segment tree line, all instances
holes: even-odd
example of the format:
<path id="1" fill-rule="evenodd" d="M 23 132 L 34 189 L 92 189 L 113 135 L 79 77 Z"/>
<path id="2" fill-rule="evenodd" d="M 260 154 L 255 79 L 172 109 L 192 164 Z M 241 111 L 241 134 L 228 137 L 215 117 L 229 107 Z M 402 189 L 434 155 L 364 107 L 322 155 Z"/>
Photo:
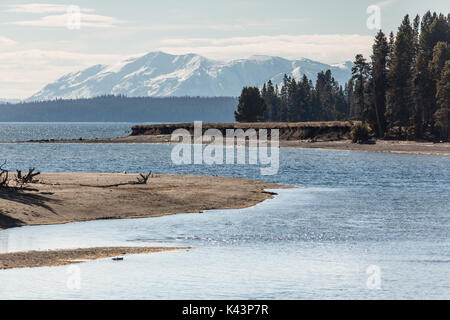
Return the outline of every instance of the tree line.
<path id="1" fill-rule="evenodd" d="M 329 70 L 318 73 L 315 85 L 312 80 L 305 75 L 298 81 L 287 75 L 284 76 L 283 83 L 279 86 L 273 84 L 271 80 L 264 84 L 262 90 L 255 87 L 245 87 L 242 92 L 239 101 L 238 109 L 235 113 L 235 119 L 240 122 L 268 121 L 279 122 L 329 121 L 347 118 L 351 116 L 351 111 L 349 105 L 348 96 L 345 91 L 333 77 L 331 71 Z"/>
<path id="2" fill-rule="evenodd" d="M 283 82 L 279 87 L 270 81 L 263 86 L 262 91 L 254 87 L 247 87 L 243 89 L 235 115 L 236 121 L 323 121 L 352 119 L 360 120 L 369 125 L 376 137 L 383 138 L 410 139 L 434 139 L 449 140 L 450 72 L 450 17 L 442 14 L 428 12 L 421 18 L 417 15 L 411 23 L 409 15 L 405 16 L 396 34 L 391 32 L 388 37 L 380 30 L 376 35 L 369 61 L 361 54 L 356 55 L 352 72 L 352 78 L 343 87 L 336 82 L 329 71 L 319 73 L 315 84 L 305 76 L 298 81 L 286 75 Z"/>
<path id="3" fill-rule="evenodd" d="M 233 97 L 133 97 L 106 95 L 92 98 L 80 99 L 58 99 L 49 101 L 29 102 L 14 104 L 0 104 L 0 122 L 118 122 L 188 122 L 198 120 L 209 122 L 226 122 L 233 121 L 233 112 L 236 108 L 237 98 Z"/>

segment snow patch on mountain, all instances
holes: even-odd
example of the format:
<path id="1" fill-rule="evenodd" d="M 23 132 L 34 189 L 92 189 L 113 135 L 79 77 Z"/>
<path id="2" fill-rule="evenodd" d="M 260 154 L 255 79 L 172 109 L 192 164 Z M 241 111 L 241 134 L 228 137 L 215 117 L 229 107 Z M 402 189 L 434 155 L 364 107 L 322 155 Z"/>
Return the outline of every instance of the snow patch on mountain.
<path id="1" fill-rule="evenodd" d="M 115 64 L 109 65 L 96 65 L 83 70 L 67 74 L 47 86 L 26 100 L 31 101 L 51 100 L 58 98 L 68 99 L 83 98 L 90 98 L 96 96 L 113 94 L 133 97 L 142 96 L 203 96 L 207 97 L 216 96 L 238 96 L 244 86 L 256 86 L 260 87 L 270 79 L 275 84 L 281 84 L 285 73 L 299 80 L 303 75 L 307 75 L 309 79 L 315 80 L 318 72 L 330 69 L 336 80 L 343 85 L 351 76 L 351 61 L 342 64 L 330 65 L 307 59 L 289 60 L 280 57 L 262 56 L 253 56 L 247 59 L 240 59 L 227 62 L 212 60 L 196 54 L 176 55 L 167 54 L 162 52 L 152 52 L 143 56 L 126 59 Z"/>

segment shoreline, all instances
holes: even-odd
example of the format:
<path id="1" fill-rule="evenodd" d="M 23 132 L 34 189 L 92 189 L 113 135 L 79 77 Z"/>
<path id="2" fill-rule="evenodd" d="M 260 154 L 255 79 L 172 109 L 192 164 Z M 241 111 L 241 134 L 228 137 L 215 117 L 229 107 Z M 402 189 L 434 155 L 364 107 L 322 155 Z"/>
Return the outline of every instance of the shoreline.
<path id="1" fill-rule="evenodd" d="M 351 151 L 374 152 L 413 154 L 446 155 L 450 155 L 450 142 L 435 143 L 431 142 L 404 141 L 402 140 L 375 140 L 375 143 L 369 144 L 358 144 L 352 143 L 350 139 L 313 141 L 313 140 L 286 140 L 280 139 L 280 148 L 293 148 L 316 149 Z M 171 135 L 135 135 L 115 138 L 63 140 L 33 140 L 14 143 L 31 143 L 41 144 L 53 143 L 58 144 L 69 143 L 67 144 L 75 143 L 96 144 L 94 143 L 115 144 L 176 144 L 176 142 L 171 142 Z"/>
<path id="2" fill-rule="evenodd" d="M 113 258 L 121 255 L 121 257 L 131 255 L 156 253 L 160 252 L 180 250 L 189 250 L 193 248 L 189 247 L 183 248 L 181 247 L 100 247 L 96 248 L 66 249 L 41 251 L 14 252 L 10 253 L 0 253 L 0 270 L 16 269 L 23 268 L 52 267 L 83 263 L 87 261 L 91 261 L 100 259 Z"/>
<path id="3" fill-rule="evenodd" d="M 275 196 L 265 189 L 280 189 L 289 187 L 262 181 L 234 178 L 187 175 L 152 175 L 149 179 L 147 184 L 136 184 L 139 174 L 115 173 L 43 173 L 36 177 L 37 182 L 27 185 L 33 191 L 25 191 L 17 192 L 4 190 L 0 192 L 0 230 L 16 227 L 38 225 L 60 224 L 95 220 L 116 219 L 145 218 L 184 213 L 201 213 L 208 210 L 248 208 Z"/>
<path id="4" fill-rule="evenodd" d="M 280 141 L 280 146 L 286 148 L 322 149 L 327 150 L 352 151 L 367 152 L 386 153 L 409 154 L 438 155 L 450 155 L 450 142 L 440 143 L 393 140 L 375 140 L 375 143 L 360 144 L 354 143 L 349 140 L 340 140 L 338 141 L 319 141 L 315 142 L 303 141 Z"/>

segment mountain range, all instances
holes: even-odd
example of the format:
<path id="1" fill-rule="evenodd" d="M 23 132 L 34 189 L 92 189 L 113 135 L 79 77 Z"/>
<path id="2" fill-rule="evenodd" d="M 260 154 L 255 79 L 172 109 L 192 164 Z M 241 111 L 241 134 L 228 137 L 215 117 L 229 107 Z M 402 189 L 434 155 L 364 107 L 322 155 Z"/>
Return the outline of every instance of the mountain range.
<path id="1" fill-rule="evenodd" d="M 307 59 L 290 60 L 279 57 L 263 56 L 253 56 L 247 59 L 241 59 L 226 62 L 222 61 L 212 60 L 196 54 L 174 55 L 161 52 L 152 52 L 145 55 L 127 59 L 112 65 L 96 65 L 80 71 L 67 74 L 56 81 L 49 84 L 26 101 L 41 101 L 59 98 L 65 99 L 88 98 L 104 95 L 125 95 L 131 97 L 139 97 L 152 96 L 157 97 L 180 96 L 201 96 L 205 97 L 224 96 L 238 96 L 244 86 L 256 86 L 260 87 L 270 79 L 275 84 L 281 84 L 285 73 L 297 79 L 301 78 L 304 74 L 314 81 L 318 72 L 330 69 L 334 78 L 342 85 L 350 79 L 352 63 L 348 62 L 338 65 L 330 65 Z"/>

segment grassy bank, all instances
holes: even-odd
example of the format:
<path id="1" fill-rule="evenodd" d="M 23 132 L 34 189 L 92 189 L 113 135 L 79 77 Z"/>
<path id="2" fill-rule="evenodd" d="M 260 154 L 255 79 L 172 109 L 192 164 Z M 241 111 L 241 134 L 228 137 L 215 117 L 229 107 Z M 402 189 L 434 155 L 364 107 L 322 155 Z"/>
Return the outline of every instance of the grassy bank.
<path id="1" fill-rule="evenodd" d="M 282 140 L 326 139 L 327 140 L 348 138 L 354 122 L 335 121 L 333 122 L 302 122 L 298 123 L 276 122 L 246 123 L 206 123 L 202 124 L 203 132 L 209 129 L 216 129 L 220 131 L 226 136 L 226 129 L 244 129 L 242 130 L 253 129 L 257 130 L 264 129 L 278 129 Z M 131 136 L 148 135 L 169 135 L 177 129 L 185 129 L 192 133 L 194 132 L 194 123 L 181 123 L 179 124 L 141 125 L 132 127 L 132 131 Z"/>

